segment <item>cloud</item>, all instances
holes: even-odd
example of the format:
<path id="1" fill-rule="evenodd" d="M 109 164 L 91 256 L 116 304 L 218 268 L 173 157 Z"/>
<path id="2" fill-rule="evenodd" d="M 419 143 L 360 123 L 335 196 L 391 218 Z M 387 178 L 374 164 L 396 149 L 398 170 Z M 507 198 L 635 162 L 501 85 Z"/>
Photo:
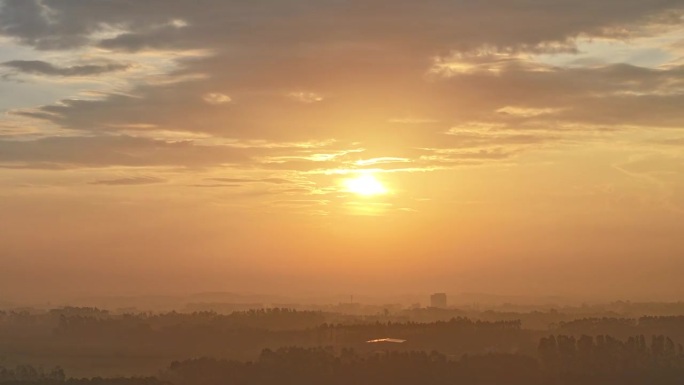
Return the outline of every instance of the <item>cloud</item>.
<path id="1" fill-rule="evenodd" d="M 207 103 L 213 105 L 217 105 L 226 104 L 232 102 L 232 98 L 230 96 L 220 93 L 209 93 L 203 96 L 203 100 Z"/>
<path id="2" fill-rule="evenodd" d="M 307 92 L 299 91 L 297 92 L 292 92 L 288 94 L 291 99 L 302 103 L 314 103 L 319 102 L 324 100 L 323 96 L 313 92 Z"/>
<path id="3" fill-rule="evenodd" d="M 526 118 L 535 117 L 543 115 L 552 114 L 560 111 L 559 109 L 545 108 L 527 108 L 521 107 L 507 106 L 497 110 L 496 112 L 509 115 Z"/>
<path id="4" fill-rule="evenodd" d="M 237 188 L 242 186 L 238 184 L 194 184 L 196 185 L 191 185 L 191 187 L 202 188 Z"/>
<path id="5" fill-rule="evenodd" d="M 103 4 L 71 1 L 5 0 L 0 15 L 0 32 L 42 49 L 64 49 L 92 44 L 132 51 L 145 48 L 180 47 L 199 42 L 216 47 L 231 41 L 254 47 L 266 39 L 272 41 L 274 46 L 289 46 L 296 42 L 307 45 L 329 42 L 360 41 L 372 44 L 395 44 L 402 41 L 409 48 L 435 51 L 457 45 L 532 46 L 551 41 L 564 41 L 581 33 L 598 36 L 623 36 L 626 28 L 639 22 L 671 24 L 679 21 L 673 11 L 682 9 L 681 3 L 651 0 L 607 0 L 600 3 L 588 0 L 553 0 L 531 4 L 523 0 L 498 0 L 481 3 L 436 0 L 419 4 L 409 0 L 378 1 L 370 5 L 362 0 L 352 0 L 344 2 L 319 2 L 300 0 L 286 3 L 270 2 L 267 6 L 236 1 L 201 0 L 197 5 L 181 0 L 152 0 L 137 3 L 114 1 Z M 263 32 L 254 35 L 254 29 Z"/>
<path id="6" fill-rule="evenodd" d="M 97 180 L 89 183 L 92 185 L 117 186 L 147 185 L 152 184 L 158 184 L 167 182 L 167 180 L 161 178 L 151 177 L 129 177 L 125 178 L 113 179 L 101 180 Z"/>
<path id="7" fill-rule="evenodd" d="M 659 140 L 652 141 L 652 143 L 657 144 L 669 146 L 684 146 L 684 137 L 678 137 L 676 138 L 671 138 Z"/>
<path id="8" fill-rule="evenodd" d="M 279 184 L 289 184 L 294 182 L 289 180 L 281 178 L 260 178 L 262 179 L 256 178 L 210 178 L 209 180 L 218 182 L 235 183 L 256 183 Z"/>
<path id="9" fill-rule="evenodd" d="M 217 146 L 198 145 L 188 141 L 180 142 L 171 142 L 127 136 L 96 136 L 94 137 L 52 137 L 33 140 L 0 140 L 0 164 L 7 166 L 18 166 L 43 168 L 47 165 L 65 167 L 158 166 L 202 167 L 247 162 L 253 154 L 259 154 L 259 150 L 249 150 Z"/>
<path id="10" fill-rule="evenodd" d="M 507 160 L 511 158 L 516 154 L 516 150 L 500 148 L 495 148 L 491 149 L 471 150 L 463 150 L 425 149 L 430 154 L 419 157 L 426 168 L 433 166 L 457 165 L 480 165 L 486 162 Z"/>
<path id="11" fill-rule="evenodd" d="M 354 163 L 359 166 L 369 166 L 381 164 L 390 164 L 409 163 L 412 161 L 408 158 L 388 157 L 382 157 L 378 158 L 359 160 Z"/>
<path id="12" fill-rule="evenodd" d="M 206 166 L 228 163 L 236 167 L 307 172 L 338 167 L 354 167 L 379 158 L 384 167 L 404 168 L 398 163 L 417 162 L 420 166 L 451 161 L 493 162 L 566 140 L 572 132 L 579 139 L 588 132 L 629 127 L 683 127 L 684 115 L 680 112 L 684 87 L 684 67 L 673 65 L 650 69 L 626 63 L 569 67 L 550 64 L 547 56 L 576 54 L 582 47 L 577 41 L 614 39 L 681 29 L 684 5 L 673 2 L 633 0 L 580 1 L 558 0 L 530 3 L 525 0 L 499 0 L 484 2 L 383 0 L 370 4 L 362 0 L 271 2 L 266 5 L 240 1 L 199 0 L 198 5 L 179 0 L 89 2 L 20 0 L 5 0 L 0 11 L 0 34 L 36 50 L 50 50 L 41 60 L 4 62 L 15 71 L 53 76 L 68 76 L 104 74 L 120 79 L 133 75 L 114 64 L 93 64 L 58 67 L 77 51 L 87 58 L 107 52 L 138 68 L 154 67 L 159 75 L 131 79 L 128 87 L 93 97 L 66 98 L 49 104 L 9 112 L 50 125 L 80 132 L 84 138 L 23 143 L 0 143 L 7 148 L 25 148 L 30 156 L 11 151 L 13 161 L 64 164 Z M 261 141 L 272 144 L 334 140 L 340 143 L 335 150 L 364 149 L 364 153 L 321 159 L 291 147 L 275 151 L 240 149 L 218 143 Z M 68 154 L 57 147 L 72 148 L 72 141 L 104 141 L 107 136 L 149 141 L 133 152 L 112 138 L 101 150 L 100 160 L 83 150 Z M 162 63 L 149 61 L 156 55 L 163 55 Z M 183 52 L 203 52 L 189 57 Z M 457 153 L 438 153 L 453 148 Z"/>
<path id="13" fill-rule="evenodd" d="M 405 118 L 394 118 L 389 120 L 390 123 L 403 124 L 411 125 L 434 124 L 439 123 L 439 121 L 433 119 L 423 118 L 407 117 L 403 117 Z"/>
<path id="14" fill-rule="evenodd" d="M 114 63 L 104 64 L 98 64 L 80 65 L 68 67 L 59 67 L 47 62 L 38 60 L 15 60 L 2 63 L 1 66 L 12 69 L 20 73 L 39 75 L 69 77 L 86 76 L 90 76 L 125 70 L 131 67 L 128 65 Z"/>
<path id="15" fill-rule="evenodd" d="M 325 162 L 309 159 L 310 154 L 319 151 L 329 151 L 342 154 L 348 153 L 334 146 L 333 142 L 309 143 L 247 143 L 231 141 L 227 143 L 215 142 L 211 139 L 178 140 L 170 139 L 158 139 L 126 135 L 100 135 L 96 136 L 56 136 L 16 139 L 0 139 L 0 168 L 25 169 L 56 169 L 126 167 L 153 167 L 172 168 L 179 172 L 185 169 L 194 170 L 201 168 L 215 168 L 228 169 L 231 173 L 241 169 L 246 177 L 212 177 L 205 180 L 230 184 L 240 184 L 255 183 L 275 185 L 302 184 L 299 181 L 277 176 L 263 177 L 251 177 L 249 173 L 261 170 L 300 170 L 296 165 L 304 169 L 317 169 L 325 165 L 332 167 L 340 165 L 340 161 L 329 161 Z"/>
<path id="16" fill-rule="evenodd" d="M 273 205 L 282 206 L 302 207 L 305 206 L 324 206 L 330 203 L 329 201 L 325 200 L 282 200 L 278 201 L 272 202 Z"/>

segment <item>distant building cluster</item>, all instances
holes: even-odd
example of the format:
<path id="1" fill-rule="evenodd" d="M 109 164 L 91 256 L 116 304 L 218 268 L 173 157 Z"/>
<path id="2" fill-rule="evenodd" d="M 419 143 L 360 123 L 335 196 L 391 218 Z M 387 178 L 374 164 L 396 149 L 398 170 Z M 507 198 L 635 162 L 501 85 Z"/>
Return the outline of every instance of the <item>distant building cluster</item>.
<path id="1" fill-rule="evenodd" d="M 447 308 L 447 295 L 444 293 L 436 293 L 431 295 L 430 300 L 431 307 L 436 308 Z"/>

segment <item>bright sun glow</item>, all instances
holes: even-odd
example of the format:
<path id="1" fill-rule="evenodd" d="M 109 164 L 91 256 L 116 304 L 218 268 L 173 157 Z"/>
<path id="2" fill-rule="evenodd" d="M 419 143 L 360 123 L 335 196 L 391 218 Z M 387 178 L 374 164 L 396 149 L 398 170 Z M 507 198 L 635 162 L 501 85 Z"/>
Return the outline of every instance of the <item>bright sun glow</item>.
<path id="1" fill-rule="evenodd" d="M 370 196 L 386 194 L 388 190 L 372 175 L 368 174 L 364 174 L 354 178 L 348 179 L 344 181 L 344 185 L 347 191 L 360 195 L 365 196 Z"/>

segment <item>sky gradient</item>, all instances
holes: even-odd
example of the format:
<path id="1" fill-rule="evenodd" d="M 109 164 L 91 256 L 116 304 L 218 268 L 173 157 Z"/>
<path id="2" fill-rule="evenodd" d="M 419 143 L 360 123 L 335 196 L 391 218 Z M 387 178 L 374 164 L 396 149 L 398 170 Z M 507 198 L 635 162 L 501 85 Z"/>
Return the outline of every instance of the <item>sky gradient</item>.
<path id="1" fill-rule="evenodd" d="M 684 295 L 684 20 L 682 0 L 424 0 L 299 0 L 277 1 L 203 0 L 0 0 L 0 293 L 11 300 L 69 298 L 82 295 L 177 293 L 217 290 L 302 294 L 313 293 L 480 292 L 610 299 L 677 299 Z M 351 191 L 357 177 L 372 179 L 378 194 L 367 196 Z"/>

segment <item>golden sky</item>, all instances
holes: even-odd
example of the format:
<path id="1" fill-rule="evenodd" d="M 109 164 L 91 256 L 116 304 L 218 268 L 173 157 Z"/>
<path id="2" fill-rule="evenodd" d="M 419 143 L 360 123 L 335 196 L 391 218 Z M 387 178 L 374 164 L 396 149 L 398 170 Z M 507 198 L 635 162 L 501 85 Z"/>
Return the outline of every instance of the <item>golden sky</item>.
<path id="1" fill-rule="evenodd" d="M 684 1 L 629 0 L 426 0 L 289 0 L 285 1 L 197 0 L 0 0 L 0 292 L 12 298 L 65 298 L 88 294 L 180 293 L 209 290 L 303 293 L 477 292 L 558 295 L 586 298 L 637 298 L 676 299 L 684 293 L 684 41 Z"/>

